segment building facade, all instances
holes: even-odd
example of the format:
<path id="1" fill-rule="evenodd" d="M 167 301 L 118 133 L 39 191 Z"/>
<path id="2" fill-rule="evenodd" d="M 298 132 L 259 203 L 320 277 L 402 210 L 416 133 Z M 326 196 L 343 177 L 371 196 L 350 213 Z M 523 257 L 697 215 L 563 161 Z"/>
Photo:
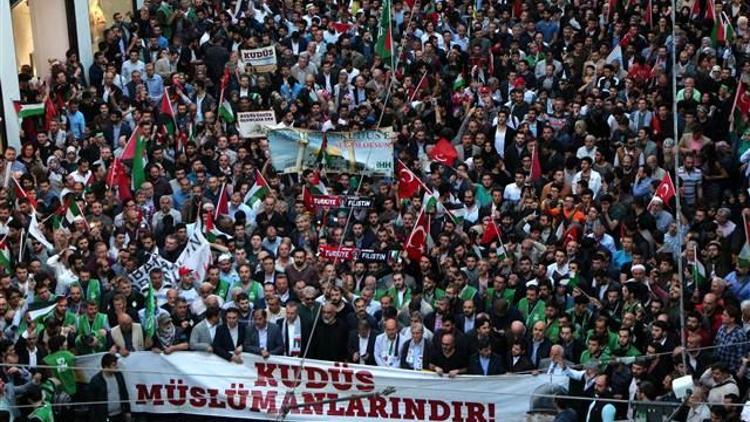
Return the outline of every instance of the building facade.
<path id="1" fill-rule="evenodd" d="M 0 143 L 4 146 L 20 147 L 19 124 L 13 103 L 20 98 L 19 92 L 18 73 L 22 66 L 30 66 L 37 79 L 46 77 L 50 67 L 50 59 L 64 59 L 66 51 L 73 51 L 77 53 L 85 70 L 93 63 L 93 53 L 98 50 L 97 45 L 102 39 L 105 28 L 111 26 L 115 13 L 127 14 L 136 12 L 143 4 L 143 0 L 0 0 L 0 73 L 0 96 L 2 103 L 0 110 Z"/>

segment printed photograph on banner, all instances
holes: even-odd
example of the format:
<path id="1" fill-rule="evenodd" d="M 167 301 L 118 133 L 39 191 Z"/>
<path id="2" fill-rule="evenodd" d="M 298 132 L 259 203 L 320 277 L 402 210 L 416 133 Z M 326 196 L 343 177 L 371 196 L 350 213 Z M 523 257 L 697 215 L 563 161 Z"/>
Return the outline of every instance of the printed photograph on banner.
<path id="1" fill-rule="evenodd" d="M 240 50 L 240 59 L 246 67 L 250 66 L 255 73 L 263 73 L 274 72 L 277 67 L 277 60 L 276 51 L 274 46 L 260 47 L 262 48 Z"/>
<path id="2" fill-rule="evenodd" d="M 241 112 L 237 113 L 237 118 L 238 132 L 242 138 L 257 138 L 266 137 L 269 130 L 273 129 L 277 123 L 277 122 L 274 110 L 265 110 L 263 111 Z"/>
<path id="3" fill-rule="evenodd" d="M 393 145 L 389 136 L 384 132 L 377 130 L 370 130 L 354 132 L 327 132 L 324 137 L 323 132 L 294 129 L 275 129 L 268 132 L 268 137 L 272 160 L 274 167 L 286 173 L 294 173 L 306 168 L 315 168 L 321 165 L 327 172 L 364 172 L 371 175 L 393 176 Z"/>

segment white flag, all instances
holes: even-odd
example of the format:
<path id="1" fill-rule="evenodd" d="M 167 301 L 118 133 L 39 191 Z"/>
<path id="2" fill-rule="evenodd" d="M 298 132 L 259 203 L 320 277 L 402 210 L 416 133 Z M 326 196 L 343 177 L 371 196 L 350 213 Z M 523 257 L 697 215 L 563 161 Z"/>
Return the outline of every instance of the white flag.
<path id="1" fill-rule="evenodd" d="M 619 44 L 609 53 L 609 54 L 605 60 L 606 64 L 612 64 L 617 61 L 620 65 L 621 69 L 623 65 L 623 58 L 622 49 Z"/>
<path id="2" fill-rule="evenodd" d="M 192 234 L 188 239 L 187 245 L 179 257 L 176 262 L 177 267 L 186 267 L 194 271 L 195 275 L 195 279 L 199 282 L 203 282 L 208 268 L 212 262 L 212 255 L 209 243 L 200 230 L 194 230 Z"/>
<path id="3" fill-rule="evenodd" d="M 54 247 L 46 238 L 39 226 L 40 226 L 37 220 L 36 213 L 32 212 L 31 220 L 29 226 L 28 233 L 37 240 L 49 250 L 53 250 Z"/>

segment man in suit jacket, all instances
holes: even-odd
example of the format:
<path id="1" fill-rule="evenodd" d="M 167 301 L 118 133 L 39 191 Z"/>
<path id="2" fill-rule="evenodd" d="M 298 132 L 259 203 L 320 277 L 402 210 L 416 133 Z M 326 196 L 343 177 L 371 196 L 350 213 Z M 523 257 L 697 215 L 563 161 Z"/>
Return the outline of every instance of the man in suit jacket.
<path id="1" fill-rule="evenodd" d="M 247 327 L 247 332 L 243 346 L 244 351 L 251 353 L 260 355 L 264 358 L 268 358 L 271 354 L 276 355 L 283 355 L 284 347 L 280 328 L 275 324 L 269 324 L 267 320 L 266 309 L 255 309 L 253 312 L 253 324 Z"/>
<path id="2" fill-rule="evenodd" d="M 534 369 L 534 366 L 527 356 L 526 351 L 526 345 L 524 341 L 520 340 L 517 340 L 512 344 L 510 352 L 508 352 L 506 366 L 509 368 L 509 372 L 513 373 L 530 371 Z"/>
<path id="3" fill-rule="evenodd" d="M 216 335 L 220 320 L 220 308 L 212 306 L 207 308 L 204 319 L 193 327 L 190 337 L 190 350 L 212 353 L 213 351 L 212 344 Z"/>
<path id="4" fill-rule="evenodd" d="M 128 391 L 123 376 L 117 369 L 117 358 L 115 354 L 111 353 L 107 353 L 102 356 L 101 363 L 102 370 L 92 377 L 89 383 L 89 399 L 93 404 L 90 409 L 89 414 L 89 422 L 103 422 L 111 420 L 130 420 L 130 408 Z M 119 411 L 114 414 L 110 414 L 108 386 L 111 385 L 106 381 L 114 376 L 120 401 L 114 405 L 119 406 Z"/>
<path id="5" fill-rule="evenodd" d="M 415 370 L 419 371 L 430 367 L 431 359 L 430 359 L 433 354 L 432 346 L 432 342 L 424 338 L 424 325 L 416 321 L 410 328 L 411 338 L 405 341 L 401 349 L 400 368 L 405 369 Z"/>
<path id="6" fill-rule="evenodd" d="M 239 323 L 239 310 L 233 307 L 226 310 L 225 317 L 225 324 L 218 327 L 212 345 L 213 353 L 228 361 L 238 363 L 242 363 L 242 359 L 241 354 L 243 350 L 243 344 L 245 343 L 246 329 L 245 325 Z"/>
<path id="7" fill-rule="evenodd" d="M 537 367 L 541 374 L 558 375 L 564 375 L 564 368 L 573 366 L 576 364 L 564 359 L 564 349 L 561 345 L 555 344 L 550 349 L 549 357 L 541 359 Z"/>
<path id="8" fill-rule="evenodd" d="M 544 331 L 547 324 L 543 321 L 538 321 L 533 325 L 532 332 L 532 336 L 528 343 L 527 355 L 534 367 L 539 367 L 541 359 L 549 357 L 552 345 L 551 341 L 545 337 Z"/>
<path id="9" fill-rule="evenodd" d="M 282 340 L 284 346 L 283 353 L 286 356 L 298 356 L 302 355 L 307 347 L 312 326 L 311 322 L 302 318 L 299 314 L 299 303 L 292 301 L 286 303 L 286 313 L 284 318 L 278 320 L 277 323 L 280 329 Z"/>
<path id="10" fill-rule="evenodd" d="M 19 364 L 24 365 L 29 365 L 28 369 L 33 371 L 37 365 L 44 364 L 43 359 L 46 355 L 46 351 L 42 348 L 38 342 L 38 336 L 36 332 L 30 332 L 27 337 L 21 336 L 17 342 L 16 341 L 15 350 L 19 359 Z"/>
<path id="11" fill-rule="evenodd" d="M 503 366 L 501 356 L 493 352 L 490 340 L 487 338 L 482 338 L 478 344 L 478 353 L 473 354 L 469 359 L 468 370 L 468 374 L 479 375 L 498 375 L 507 372 Z"/>
<path id="12" fill-rule="evenodd" d="M 113 328 L 110 332 L 111 341 L 115 350 L 123 356 L 127 356 L 132 351 L 141 351 L 150 349 L 152 341 L 149 337 L 144 335 L 144 331 L 141 324 L 133 322 L 132 318 L 126 313 L 120 313 L 117 318 L 118 325 Z"/>
<path id="13" fill-rule="evenodd" d="M 348 355 L 351 362 L 356 363 L 374 366 L 376 365 L 374 347 L 375 349 L 375 343 L 378 333 L 374 330 L 366 319 L 359 319 L 358 324 L 356 329 L 350 331 L 347 346 Z"/>

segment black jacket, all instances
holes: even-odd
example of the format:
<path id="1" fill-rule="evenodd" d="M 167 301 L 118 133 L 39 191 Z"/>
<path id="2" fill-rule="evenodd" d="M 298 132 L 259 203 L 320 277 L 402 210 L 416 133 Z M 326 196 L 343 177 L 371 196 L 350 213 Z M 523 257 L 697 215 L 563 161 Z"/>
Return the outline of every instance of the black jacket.
<path id="1" fill-rule="evenodd" d="M 481 365 L 480 360 L 480 356 L 477 352 L 470 357 L 468 367 L 468 374 L 479 375 L 495 375 L 504 374 L 506 371 L 503 365 L 501 356 L 493 352 L 490 357 L 487 374 L 485 374 Z"/>
<path id="2" fill-rule="evenodd" d="M 348 360 L 354 363 L 360 363 L 357 361 L 355 362 L 353 358 L 354 353 L 359 353 L 359 335 L 356 329 L 349 332 L 349 336 L 347 346 Z M 368 339 L 367 350 L 368 355 L 364 362 L 367 365 L 375 366 L 376 364 L 374 357 L 374 347 L 376 338 L 378 334 L 376 330 L 371 328 Z"/>
<path id="3" fill-rule="evenodd" d="M 94 403 L 100 403 L 98 404 L 90 405 L 89 418 L 89 422 L 105 422 L 108 418 L 107 404 L 108 400 L 107 384 L 101 371 L 92 377 L 88 385 L 89 400 Z M 118 387 L 122 413 L 130 413 L 129 395 L 123 375 L 119 372 L 114 373 Z"/>
<path id="4" fill-rule="evenodd" d="M 228 328 L 226 324 L 218 325 L 212 346 L 214 353 L 226 360 L 230 360 L 236 347 L 233 342 Z M 238 335 L 237 346 L 241 346 L 245 343 L 246 328 L 245 324 L 239 323 L 238 328 Z"/>
<path id="5" fill-rule="evenodd" d="M 408 351 L 412 341 L 411 338 L 404 343 L 402 347 L 400 355 L 400 368 L 405 369 L 414 370 L 413 365 L 407 362 Z M 425 340 L 422 355 L 422 369 L 428 369 L 431 362 L 431 357 L 433 354 L 433 346 L 431 342 Z"/>

